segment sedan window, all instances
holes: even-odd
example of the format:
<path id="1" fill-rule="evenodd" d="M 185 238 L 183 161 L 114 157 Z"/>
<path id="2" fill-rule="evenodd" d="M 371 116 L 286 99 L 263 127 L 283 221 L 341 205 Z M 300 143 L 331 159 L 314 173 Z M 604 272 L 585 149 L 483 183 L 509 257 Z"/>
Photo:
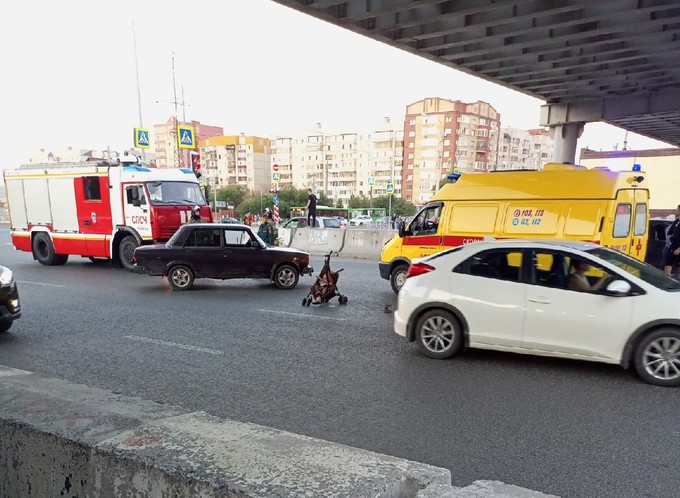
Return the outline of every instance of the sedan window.
<path id="1" fill-rule="evenodd" d="M 192 231 L 185 243 L 185 247 L 221 247 L 221 237 L 222 229 L 217 229 L 199 228 Z"/>
<path id="2" fill-rule="evenodd" d="M 493 250 L 478 253 L 456 267 L 454 271 L 458 273 L 466 273 L 470 275 L 520 282 L 521 278 L 522 252 L 507 250 Z"/>
<path id="3" fill-rule="evenodd" d="M 327 219 L 323 219 L 324 227 L 327 228 L 340 228 L 341 224 L 339 220 L 332 218 L 325 218 Z"/>
<path id="4" fill-rule="evenodd" d="M 228 246 L 248 246 L 252 240 L 248 232 L 244 230 L 225 230 L 225 244 Z"/>

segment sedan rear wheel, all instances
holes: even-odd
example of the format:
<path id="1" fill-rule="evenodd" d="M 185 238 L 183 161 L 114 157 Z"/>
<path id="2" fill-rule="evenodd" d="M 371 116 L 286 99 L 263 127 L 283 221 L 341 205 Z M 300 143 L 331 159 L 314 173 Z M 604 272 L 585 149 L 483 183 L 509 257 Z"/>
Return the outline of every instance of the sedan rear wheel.
<path id="1" fill-rule="evenodd" d="M 194 278 L 193 272 L 186 266 L 182 265 L 179 265 L 172 267 L 167 276 L 168 281 L 174 290 L 188 290 L 193 286 Z"/>
<path id="2" fill-rule="evenodd" d="M 655 385 L 669 387 L 680 386 L 680 330 L 669 328 L 662 328 L 644 337 L 637 347 L 635 355 L 635 366 L 638 373 L 645 382 Z"/>
<path id="3" fill-rule="evenodd" d="M 281 265 L 275 270 L 273 279 L 276 286 L 281 289 L 292 289 L 297 285 L 299 277 L 299 273 L 293 266 L 289 265 Z"/>
<path id="4" fill-rule="evenodd" d="M 441 309 L 434 309 L 426 312 L 419 318 L 416 324 L 416 341 L 419 348 L 426 356 L 437 359 L 447 359 L 459 352 L 463 344 L 463 334 L 459 323 L 455 317 L 448 311 Z"/>

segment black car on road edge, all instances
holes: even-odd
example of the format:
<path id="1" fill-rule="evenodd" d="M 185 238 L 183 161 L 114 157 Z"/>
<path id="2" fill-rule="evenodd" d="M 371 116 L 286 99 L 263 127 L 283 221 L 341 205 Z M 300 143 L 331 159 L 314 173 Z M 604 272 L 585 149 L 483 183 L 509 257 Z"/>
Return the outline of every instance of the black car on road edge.
<path id="1" fill-rule="evenodd" d="M 0 266 L 0 332 L 8 331 L 11 327 L 14 321 L 21 317 L 21 310 L 18 290 L 12 270 L 4 266 Z"/>

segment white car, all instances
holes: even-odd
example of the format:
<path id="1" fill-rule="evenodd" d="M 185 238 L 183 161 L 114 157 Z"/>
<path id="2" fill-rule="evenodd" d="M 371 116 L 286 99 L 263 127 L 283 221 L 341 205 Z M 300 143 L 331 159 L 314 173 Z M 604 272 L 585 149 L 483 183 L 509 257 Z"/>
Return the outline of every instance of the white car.
<path id="1" fill-rule="evenodd" d="M 351 226 L 362 226 L 371 224 L 372 220 L 372 218 L 368 215 L 359 215 L 350 219 L 349 224 Z"/>
<path id="2" fill-rule="evenodd" d="M 416 344 L 425 355 L 440 359 L 449 358 L 467 347 L 593 361 L 633 367 L 644 381 L 661 386 L 680 386 L 680 283 L 656 268 L 618 252 L 596 245 L 578 242 L 509 240 L 476 242 L 412 261 L 405 284 L 399 292 L 397 308 L 394 315 L 394 331 Z"/>

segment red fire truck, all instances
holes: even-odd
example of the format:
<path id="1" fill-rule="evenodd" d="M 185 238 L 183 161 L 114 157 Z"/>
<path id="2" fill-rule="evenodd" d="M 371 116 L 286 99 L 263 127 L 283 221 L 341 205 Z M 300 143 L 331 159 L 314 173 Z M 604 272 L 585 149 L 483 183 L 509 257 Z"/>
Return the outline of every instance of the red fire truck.
<path id="1" fill-rule="evenodd" d="M 156 169 L 137 164 L 103 162 L 29 164 L 3 174 L 10 217 L 11 237 L 16 249 L 29 252 L 43 265 L 64 265 L 70 255 L 88 257 L 93 261 L 111 260 L 116 265 L 132 271 L 134 250 L 138 245 L 167 241 L 180 225 L 190 220 L 192 207 L 201 206 L 201 217 L 211 222 L 212 214 L 195 175 L 190 169 Z"/>

